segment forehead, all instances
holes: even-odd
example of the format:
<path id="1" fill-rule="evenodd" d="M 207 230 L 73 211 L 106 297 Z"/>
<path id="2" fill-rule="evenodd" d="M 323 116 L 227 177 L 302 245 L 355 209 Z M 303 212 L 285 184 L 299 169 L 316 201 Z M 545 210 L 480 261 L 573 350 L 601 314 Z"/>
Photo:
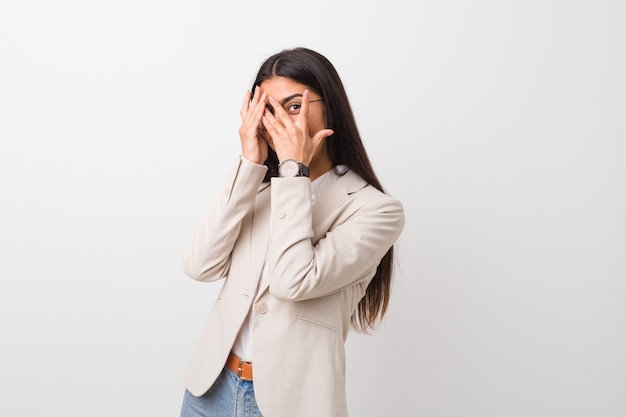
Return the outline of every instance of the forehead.
<path id="1" fill-rule="evenodd" d="M 303 94 L 304 90 L 307 89 L 307 86 L 296 82 L 287 78 L 278 76 L 267 79 L 260 84 L 260 90 L 268 95 L 280 100 L 295 94 Z"/>

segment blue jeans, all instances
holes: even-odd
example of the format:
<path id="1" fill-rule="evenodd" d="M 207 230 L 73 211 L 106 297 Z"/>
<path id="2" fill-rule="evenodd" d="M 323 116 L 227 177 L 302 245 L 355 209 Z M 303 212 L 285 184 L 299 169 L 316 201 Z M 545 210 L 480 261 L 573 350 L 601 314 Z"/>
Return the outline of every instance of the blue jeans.
<path id="1" fill-rule="evenodd" d="M 211 388 L 202 397 L 195 397 L 187 390 L 185 390 L 182 406 L 181 417 L 263 417 L 258 408 L 254 394 L 253 381 L 242 380 L 233 372 L 225 367 Z"/>

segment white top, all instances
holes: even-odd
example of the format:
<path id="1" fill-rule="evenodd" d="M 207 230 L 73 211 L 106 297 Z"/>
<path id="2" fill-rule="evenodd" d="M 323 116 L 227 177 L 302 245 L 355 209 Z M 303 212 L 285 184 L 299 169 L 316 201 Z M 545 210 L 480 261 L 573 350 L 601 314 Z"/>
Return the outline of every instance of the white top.
<path id="1" fill-rule="evenodd" d="M 249 311 L 232 348 L 233 353 L 243 360 L 249 362 L 253 362 L 252 339 L 252 316 Z M 339 176 L 334 169 L 331 169 L 311 182 L 312 204 L 332 185 L 336 182 Z M 267 257 L 266 258 L 260 275 L 259 284 L 267 279 L 267 273 L 266 269 Z M 348 170 L 348 166 L 340 165 L 336 167 L 340 174 L 344 173 Z"/>

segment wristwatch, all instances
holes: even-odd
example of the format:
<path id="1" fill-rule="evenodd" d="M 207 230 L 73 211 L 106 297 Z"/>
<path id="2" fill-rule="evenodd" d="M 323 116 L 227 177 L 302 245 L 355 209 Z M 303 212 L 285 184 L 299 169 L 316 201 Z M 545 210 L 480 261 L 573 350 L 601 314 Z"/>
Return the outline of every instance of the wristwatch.
<path id="1" fill-rule="evenodd" d="M 278 165 L 278 172 L 280 177 L 293 177 L 304 176 L 309 177 L 309 168 L 305 165 L 293 159 L 287 159 Z"/>

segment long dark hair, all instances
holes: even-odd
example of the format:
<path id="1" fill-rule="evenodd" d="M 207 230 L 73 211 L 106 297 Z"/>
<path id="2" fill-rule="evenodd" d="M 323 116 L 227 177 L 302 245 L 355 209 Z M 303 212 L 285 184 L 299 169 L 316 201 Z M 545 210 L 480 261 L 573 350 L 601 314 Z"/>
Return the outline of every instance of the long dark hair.
<path id="1" fill-rule="evenodd" d="M 261 65 L 251 90 L 266 80 L 277 76 L 287 78 L 305 86 L 322 97 L 326 112 L 327 126 L 335 131 L 333 135 L 325 139 L 328 153 L 333 166 L 345 165 L 358 174 L 369 184 L 382 192 L 385 192 L 374 171 L 361 139 L 349 101 L 342 82 L 336 70 L 330 61 L 318 52 L 301 47 L 284 50 L 271 56 Z M 392 246 L 381 260 L 375 274 L 351 319 L 353 329 L 367 333 L 371 329 L 385 316 L 390 296 L 394 254 Z M 277 175 L 278 161 L 276 153 L 270 148 L 268 157 L 264 164 L 269 168 L 265 180 L 269 181 L 271 177 Z"/>

